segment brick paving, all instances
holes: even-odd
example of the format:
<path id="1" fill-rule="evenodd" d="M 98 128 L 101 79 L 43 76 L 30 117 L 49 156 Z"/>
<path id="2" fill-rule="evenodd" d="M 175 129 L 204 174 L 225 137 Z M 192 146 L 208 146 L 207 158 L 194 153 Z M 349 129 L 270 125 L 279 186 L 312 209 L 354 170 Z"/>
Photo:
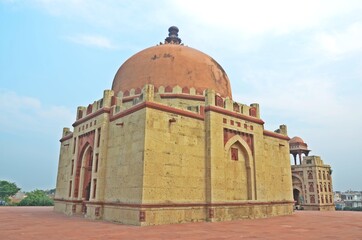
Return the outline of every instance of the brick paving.
<path id="1" fill-rule="evenodd" d="M 333 239 L 362 239 L 362 212 L 332 212 L 298 211 L 290 216 L 282 216 L 265 219 L 245 220 L 225 222 L 209 223 L 192 223 L 143 227 L 129 226 L 101 221 L 95 221 L 84 219 L 80 217 L 71 217 L 58 213 L 53 212 L 52 207 L 0 207 L 0 240 L 39 240 L 43 239 L 82 240 L 105 239 L 109 240 L 116 239 L 216 239 Z"/>

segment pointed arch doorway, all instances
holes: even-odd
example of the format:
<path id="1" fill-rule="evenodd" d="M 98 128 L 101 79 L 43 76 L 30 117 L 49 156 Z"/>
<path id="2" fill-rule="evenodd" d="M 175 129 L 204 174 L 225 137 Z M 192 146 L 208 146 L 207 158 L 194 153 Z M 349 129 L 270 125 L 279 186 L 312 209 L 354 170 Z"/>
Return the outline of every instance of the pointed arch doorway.
<path id="1" fill-rule="evenodd" d="M 295 202 L 295 205 L 299 205 L 301 204 L 300 199 L 300 191 L 298 189 L 294 188 L 293 191 L 293 198 Z"/>
<path id="2" fill-rule="evenodd" d="M 90 197 L 91 185 L 92 174 L 93 156 L 93 148 L 88 144 L 86 144 L 83 148 L 77 162 L 76 171 L 75 183 L 74 196 L 79 198 L 78 193 L 80 193 L 80 196 L 81 200 L 85 201 L 89 201 Z"/>
<path id="3" fill-rule="evenodd" d="M 83 171 L 82 174 L 82 200 L 87 201 L 89 201 L 90 197 L 91 185 L 92 174 L 93 158 L 93 148 L 90 146 L 88 146 L 83 155 L 82 160 Z"/>

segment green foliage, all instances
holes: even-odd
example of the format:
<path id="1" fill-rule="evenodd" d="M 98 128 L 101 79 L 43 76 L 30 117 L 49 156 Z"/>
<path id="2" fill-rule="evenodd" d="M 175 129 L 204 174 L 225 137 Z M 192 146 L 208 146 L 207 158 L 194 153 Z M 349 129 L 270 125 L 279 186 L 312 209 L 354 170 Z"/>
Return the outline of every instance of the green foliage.
<path id="1" fill-rule="evenodd" d="M 54 204 L 53 200 L 47 196 L 45 192 L 41 190 L 35 190 L 33 191 L 28 193 L 26 197 L 22 200 L 19 202 L 18 206 L 53 206 Z"/>
<path id="2" fill-rule="evenodd" d="M 7 181 L 3 180 L 0 180 L 0 200 L 7 202 L 9 202 L 9 197 L 13 196 L 14 195 L 20 190 L 15 183 L 11 183 Z"/>

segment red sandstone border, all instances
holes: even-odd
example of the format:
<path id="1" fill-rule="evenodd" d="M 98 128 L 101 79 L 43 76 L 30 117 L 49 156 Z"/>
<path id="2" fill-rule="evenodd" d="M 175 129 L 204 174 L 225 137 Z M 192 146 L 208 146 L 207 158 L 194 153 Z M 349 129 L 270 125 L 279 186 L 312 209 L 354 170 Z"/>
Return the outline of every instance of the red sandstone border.
<path id="1" fill-rule="evenodd" d="M 195 95 L 179 94 L 159 94 L 161 98 L 176 98 L 192 100 L 205 101 L 205 96 L 199 95 Z"/>
<path id="2" fill-rule="evenodd" d="M 190 112 L 180 109 L 179 109 L 164 105 L 153 102 L 150 102 L 146 101 L 148 102 L 143 102 L 121 112 L 111 116 L 109 121 L 113 121 L 115 120 L 123 117 L 144 108 L 150 108 L 158 110 L 166 111 L 170 113 L 178 114 L 184 116 L 189 117 L 200 120 L 204 120 L 204 116 L 201 115 L 196 113 Z"/>
<path id="3" fill-rule="evenodd" d="M 163 111 L 167 111 L 167 112 L 181 115 L 199 120 L 204 120 L 204 116 L 203 113 L 199 114 L 168 106 L 152 102 L 145 101 L 119 113 L 115 114 L 110 117 L 110 122 L 128 115 L 144 108 L 150 108 Z M 259 124 L 264 124 L 263 120 L 229 111 L 228 110 L 213 106 L 206 106 L 204 112 L 211 111 L 219 113 L 240 119 L 250 121 Z M 112 109 L 105 107 L 83 118 L 76 121 L 72 126 L 75 127 L 82 123 L 92 118 L 104 113 L 110 113 Z M 290 139 L 289 137 L 270 131 L 264 130 L 262 135 L 289 141 Z M 70 134 L 60 139 L 60 143 L 61 142 L 68 140 L 72 138 L 73 134 Z M 175 97 L 175 95 L 179 95 L 184 96 L 181 94 L 164 94 L 168 97 Z M 204 96 L 191 96 L 193 97 L 204 98 Z"/>
<path id="4" fill-rule="evenodd" d="M 94 201 L 96 202 L 91 201 L 87 201 L 84 203 L 92 205 L 111 206 L 127 207 L 140 208 L 160 208 L 171 207 L 175 208 L 180 207 L 220 207 L 243 206 L 248 206 L 267 205 L 290 204 L 294 204 L 294 201 L 272 201 L 252 202 L 248 201 L 244 202 L 230 202 L 208 203 L 169 203 L 147 204 L 142 204 L 122 203 L 112 202 Z M 61 202 L 75 203 L 76 204 L 82 203 L 82 200 L 70 200 L 58 199 L 54 199 L 54 201 Z"/>
<path id="5" fill-rule="evenodd" d="M 73 133 L 71 133 L 63 137 L 58 141 L 63 142 L 72 138 L 73 137 Z"/>
<path id="6" fill-rule="evenodd" d="M 153 102 L 146 102 L 146 107 L 152 108 L 153 109 L 166 111 L 172 113 L 178 114 L 184 116 L 200 120 L 204 120 L 204 116 L 196 113 L 186 111 L 181 109 L 175 108 L 168 106 L 160 104 Z"/>
<path id="7" fill-rule="evenodd" d="M 264 123 L 264 121 L 260 119 L 249 116 L 244 115 L 234 112 L 232 112 L 228 110 L 218 107 L 212 106 L 206 106 L 205 108 L 205 112 L 210 111 L 216 112 L 219 113 L 233 117 L 240 119 L 245 120 L 259 124 L 263 125 Z"/>
<path id="8" fill-rule="evenodd" d="M 132 107 L 121 112 L 117 113 L 113 115 L 113 111 L 112 114 L 112 116 L 110 118 L 110 122 L 111 122 L 119 118 L 121 118 L 137 111 L 142 109 L 146 107 L 146 102 L 142 102 L 138 104 L 133 106 Z"/>
<path id="9" fill-rule="evenodd" d="M 72 126 L 75 127 L 82 123 L 83 123 L 90 119 L 100 115 L 104 113 L 110 113 L 111 109 L 107 107 L 104 107 L 100 109 L 95 112 L 88 115 L 83 118 L 80 119 L 75 122 L 74 122 Z"/>
<path id="10" fill-rule="evenodd" d="M 335 205 L 333 204 L 309 204 L 307 205 L 303 205 L 304 207 L 307 206 L 308 208 L 308 206 L 323 207 L 328 206 L 326 207 L 331 206 L 335 207 Z"/>
<path id="11" fill-rule="evenodd" d="M 288 136 L 282 135 L 271 131 L 265 130 L 263 131 L 263 135 L 271 137 L 278 138 L 282 140 L 286 140 L 288 141 L 291 139 Z"/>
<path id="12" fill-rule="evenodd" d="M 122 98 L 122 103 L 128 102 L 131 101 L 136 98 L 142 95 L 140 94 L 136 94 L 138 95 L 127 96 Z"/>

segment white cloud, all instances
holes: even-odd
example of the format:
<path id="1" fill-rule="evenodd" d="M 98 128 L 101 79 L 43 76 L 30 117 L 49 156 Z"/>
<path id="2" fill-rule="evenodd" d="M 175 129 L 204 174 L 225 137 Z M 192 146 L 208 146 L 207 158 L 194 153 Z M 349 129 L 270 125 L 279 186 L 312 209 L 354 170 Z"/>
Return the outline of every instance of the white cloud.
<path id="1" fill-rule="evenodd" d="M 160 9 L 165 9 L 169 4 L 165 1 L 155 3 L 154 1 L 147 0 L 139 1 L 125 0 L 121 1 L 115 0 L 95 0 L 91 1 L 85 0 L 30 0 L 25 3 L 55 16 L 70 20 L 77 23 L 81 22 L 93 27 L 99 27 L 114 31 L 129 31 L 138 27 L 143 28 L 149 23 L 154 23 L 162 18 L 159 13 L 160 5 L 164 6 Z M 172 13 L 168 13 L 167 15 L 172 15 Z M 13 0 L 19 2 L 21 0 Z"/>
<path id="2" fill-rule="evenodd" d="M 236 36 L 245 37 L 263 34 L 284 34 L 322 26 L 334 17 L 345 16 L 353 12 L 359 12 L 362 8 L 362 2 L 358 0 L 307 0 L 301 1 L 279 0 L 259 0 L 251 1 L 243 0 L 239 1 L 229 0 L 182 0 L 153 2 L 149 0 L 137 1 L 126 0 L 122 1 L 112 0 L 96 0 L 92 1 L 82 0 L 30 0 L 25 3 L 32 5 L 53 15 L 69 18 L 77 21 L 81 20 L 96 26 L 108 27 L 118 31 L 126 26 L 134 28 L 166 23 L 171 24 L 184 23 L 186 28 L 195 28 L 202 33 L 207 30 L 209 34 L 215 34 L 227 32 Z M 22 2 L 19 0 L 14 0 L 10 2 Z"/>
<path id="3" fill-rule="evenodd" d="M 353 0 L 347 1 L 308 0 L 302 1 L 278 0 L 270 1 L 266 0 L 246 1 L 233 1 L 229 0 L 219 1 L 201 0 L 197 1 L 187 0 L 176 1 L 176 8 L 185 13 L 192 22 L 197 22 L 201 23 L 209 29 L 216 28 L 229 31 L 233 31 L 235 35 L 253 35 L 274 33 L 277 34 L 283 34 L 317 27 L 323 25 L 330 17 L 340 16 L 355 10 L 362 9 L 362 2 Z"/>
<path id="4" fill-rule="evenodd" d="M 103 36 L 89 35 L 78 35 L 74 36 L 68 36 L 64 38 L 75 43 L 87 46 L 92 46 L 101 48 L 112 49 L 118 49 L 118 46 L 117 46 L 109 39 Z"/>
<path id="5" fill-rule="evenodd" d="M 301 78 L 297 79 L 284 80 L 271 78 L 273 79 L 255 81 L 253 86 L 252 95 L 247 95 L 242 97 L 248 102 L 259 102 L 263 109 L 277 113 L 280 115 L 280 119 L 285 119 L 286 117 L 303 119 L 304 122 L 318 125 L 326 122 L 325 119 L 332 119 L 338 115 L 344 109 L 341 105 L 344 103 L 339 102 L 335 93 L 335 85 L 330 80 L 326 79 Z M 238 99 L 242 96 L 236 95 L 235 98 Z"/>
<path id="6" fill-rule="evenodd" d="M 315 40 L 316 46 L 319 50 L 326 54 L 330 56 L 338 56 L 351 53 L 362 52 L 362 21 L 360 22 L 356 22 L 344 29 L 339 31 L 325 32 L 320 33 L 315 36 Z"/>
<path id="7" fill-rule="evenodd" d="M 251 94 L 242 96 L 235 95 L 235 98 L 239 100 L 241 97 L 250 103 L 256 101 L 261 103 L 262 109 L 278 113 L 284 120 L 286 116 L 292 119 L 299 119 L 306 123 L 318 126 L 323 125 L 330 127 L 335 125 L 338 122 L 342 122 L 347 120 L 351 123 L 357 124 L 362 115 L 362 111 L 358 110 L 356 100 L 357 96 L 340 95 L 338 90 L 339 86 L 337 82 L 333 79 L 328 77 L 306 76 L 296 76 L 286 80 L 281 72 L 278 78 L 271 78 L 266 77 L 262 78 L 258 81 L 251 81 L 252 87 Z"/>
<path id="8" fill-rule="evenodd" d="M 73 19 L 79 21 L 84 21 L 90 24 L 102 25 L 106 25 L 111 22 L 113 17 L 115 17 L 116 9 L 112 7 L 112 4 L 107 4 L 107 1 L 97 1 L 75 0 L 32 0 L 31 4 L 53 15 Z M 108 14 L 108 18 L 106 17 Z"/>
<path id="9" fill-rule="evenodd" d="M 362 2 L 358 0 L 310 0 L 300 1 L 278 0 L 271 1 L 267 0 L 243 1 L 221 0 L 190 0 L 160 1 L 156 3 L 152 1 L 133 1 L 127 0 L 123 1 L 109 0 L 102 1 L 72 0 L 30 0 L 26 2 L 52 15 L 69 20 L 75 23 L 85 24 L 92 28 L 99 28 L 109 36 L 118 39 L 121 33 L 127 34 L 128 39 L 132 32 L 138 32 L 144 30 L 148 35 L 152 30 L 165 25 L 179 25 L 181 37 L 186 43 L 207 48 L 216 48 L 220 46 L 215 44 L 222 42 L 225 49 L 232 48 L 236 51 L 243 52 L 258 49 L 267 41 L 266 35 L 270 37 L 321 29 L 332 22 L 336 22 L 343 18 L 354 16 L 359 16 L 362 9 Z M 68 40 L 85 45 L 102 47 L 111 49 L 118 48 L 112 41 L 105 37 L 90 34 L 90 35 L 69 36 Z M 335 41 L 334 36 L 327 32 L 319 34 L 317 41 L 323 43 L 327 49 L 333 52 L 338 45 Z M 214 41 L 205 41 L 205 36 Z M 13 0 L 19 4 L 19 0 Z M 137 33 L 138 37 L 143 33 Z"/>
<path id="10" fill-rule="evenodd" d="M 15 133 L 28 132 L 46 134 L 55 134 L 60 136 L 63 125 L 70 125 L 74 119 L 74 117 L 71 111 L 65 107 L 61 106 L 49 106 L 45 105 L 38 99 L 30 97 L 18 95 L 17 93 L 10 91 L 0 89 L 0 108 L 2 113 L 0 115 L 0 132 L 11 132 Z"/>

